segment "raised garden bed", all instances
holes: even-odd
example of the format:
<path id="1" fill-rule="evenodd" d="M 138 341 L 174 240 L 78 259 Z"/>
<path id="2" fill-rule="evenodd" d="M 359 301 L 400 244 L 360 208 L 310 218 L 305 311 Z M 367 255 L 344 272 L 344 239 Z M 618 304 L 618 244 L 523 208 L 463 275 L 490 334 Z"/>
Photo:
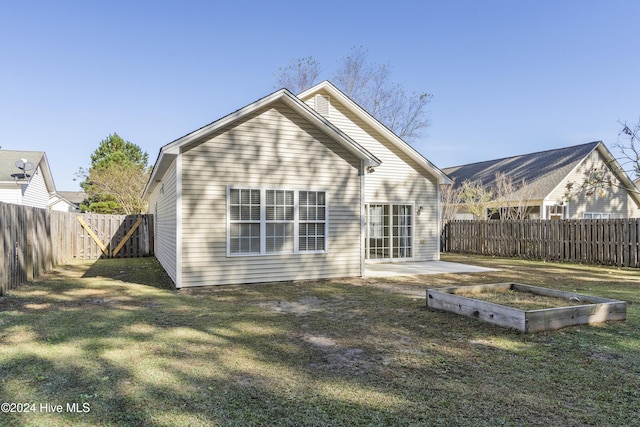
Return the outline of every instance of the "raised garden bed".
<path id="1" fill-rule="evenodd" d="M 428 289 L 426 297 L 428 307 L 455 313 L 504 327 L 516 329 L 524 333 L 532 333 L 558 329 L 568 326 L 597 323 L 616 320 L 626 320 L 626 302 L 516 283 L 500 283 L 494 284 Z M 540 306 L 549 308 L 529 308 Z"/>

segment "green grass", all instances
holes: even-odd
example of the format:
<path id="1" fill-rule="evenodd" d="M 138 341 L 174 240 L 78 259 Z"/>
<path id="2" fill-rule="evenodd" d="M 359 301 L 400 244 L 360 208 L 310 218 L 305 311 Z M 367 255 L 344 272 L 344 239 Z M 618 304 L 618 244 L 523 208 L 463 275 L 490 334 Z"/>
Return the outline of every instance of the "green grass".
<path id="1" fill-rule="evenodd" d="M 497 272 L 380 279 L 352 279 L 219 287 L 174 291 L 154 259 L 106 260 L 62 267 L 39 282 L 28 284 L 0 299 L 0 402 L 34 403 L 33 413 L 0 413 L 0 425 L 68 426 L 73 425 L 207 426 L 388 425 L 567 425 L 576 426 L 635 425 L 640 417 L 640 273 L 636 270 L 449 255 L 442 259 L 500 268 Z M 425 309 L 425 288 L 512 281 L 628 301 L 627 321 L 575 327 L 527 336 L 449 313 Z M 63 405 L 63 413 L 44 412 L 46 404 Z M 89 412 L 69 413 L 65 405 L 75 403 Z"/>

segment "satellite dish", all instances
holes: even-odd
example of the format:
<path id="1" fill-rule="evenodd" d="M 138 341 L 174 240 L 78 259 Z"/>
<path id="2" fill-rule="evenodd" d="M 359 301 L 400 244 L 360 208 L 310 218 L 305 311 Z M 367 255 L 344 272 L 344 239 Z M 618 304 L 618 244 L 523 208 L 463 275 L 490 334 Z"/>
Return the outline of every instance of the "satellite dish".
<path id="1" fill-rule="evenodd" d="M 16 174 L 13 176 L 17 179 L 19 178 L 21 179 L 26 179 L 30 177 L 31 176 L 27 174 L 27 171 L 33 170 L 35 167 L 34 163 L 31 162 L 25 159 L 21 159 L 17 161 L 16 160 L 15 165 L 18 169 L 22 171 L 22 174 Z M 18 177 L 18 175 L 22 176 Z"/>
<path id="2" fill-rule="evenodd" d="M 17 161 L 16 160 L 15 165 L 16 167 L 24 172 L 34 169 L 35 165 L 31 162 L 25 159 L 22 159 Z"/>

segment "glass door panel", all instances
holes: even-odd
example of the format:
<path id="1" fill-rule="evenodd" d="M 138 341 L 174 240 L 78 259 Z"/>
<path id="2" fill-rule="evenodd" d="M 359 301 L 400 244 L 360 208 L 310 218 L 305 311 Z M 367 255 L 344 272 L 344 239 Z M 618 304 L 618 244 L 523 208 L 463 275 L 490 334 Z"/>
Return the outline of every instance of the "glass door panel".
<path id="1" fill-rule="evenodd" d="M 367 233 L 366 244 L 367 242 L 366 255 L 367 259 L 376 260 L 384 260 L 410 258 L 413 256 L 412 248 L 413 226 L 413 209 L 412 205 L 379 204 L 371 204 L 367 206 Z"/>

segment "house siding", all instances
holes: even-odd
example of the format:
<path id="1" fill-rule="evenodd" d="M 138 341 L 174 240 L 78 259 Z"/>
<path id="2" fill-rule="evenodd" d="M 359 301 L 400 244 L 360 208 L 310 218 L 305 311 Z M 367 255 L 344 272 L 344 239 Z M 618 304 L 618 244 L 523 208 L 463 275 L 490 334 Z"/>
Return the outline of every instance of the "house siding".
<path id="1" fill-rule="evenodd" d="M 21 198 L 20 199 L 21 193 L 19 187 L 13 183 L 13 188 L 0 188 L 0 202 L 15 204 L 20 204 Z"/>
<path id="2" fill-rule="evenodd" d="M 637 217 L 639 213 L 638 207 L 625 189 L 621 188 L 622 183 L 613 176 L 614 186 L 603 189 L 602 194 L 587 195 L 583 193 L 579 193 L 573 196 L 568 204 L 569 218 L 574 219 L 582 219 L 585 213 L 607 213 L 611 214 L 611 218 L 618 218 Z M 566 191 L 567 183 L 573 183 L 574 188 L 579 187 L 584 180 L 586 172 L 594 168 L 600 168 L 607 165 L 598 151 L 594 151 L 573 171 L 572 171 L 552 193 L 548 199 L 553 200 L 561 200 Z"/>
<path id="3" fill-rule="evenodd" d="M 182 148 L 182 266 L 181 287 L 354 276 L 361 275 L 361 226 L 360 161 L 341 146 L 302 118 L 281 101 L 237 121 L 203 140 Z M 252 256 L 227 256 L 227 190 L 228 186 L 240 188 L 257 188 L 326 191 L 328 203 L 328 251 L 324 253 L 294 253 Z"/>
<path id="4" fill-rule="evenodd" d="M 155 256 L 173 281 L 177 283 L 178 276 L 176 260 L 177 262 L 177 163 L 175 159 L 164 175 L 161 183 L 159 183 L 149 198 L 149 211 L 154 214 L 154 222 L 155 230 L 154 235 L 155 249 Z"/>
<path id="5" fill-rule="evenodd" d="M 22 199 L 21 204 L 38 208 L 47 208 L 49 200 L 49 195 L 41 169 L 38 167 L 35 171 L 28 184 L 21 184 L 22 192 Z"/>
<path id="6" fill-rule="evenodd" d="M 414 204 L 416 212 L 420 206 L 424 207 L 419 215 L 415 215 L 414 246 L 414 260 L 439 260 L 438 199 L 438 188 L 435 178 L 429 179 L 424 177 L 431 174 L 422 170 L 415 162 L 391 143 L 383 144 L 386 138 L 369 127 L 361 120 L 339 104 L 330 100 L 329 113 L 326 118 L 379 159 L 382 163 L 374 172 L 365 174 L 365 203 L 403 203 Z M 314 104 L 314 97 L 305 101 L 313 108 Z"/>

